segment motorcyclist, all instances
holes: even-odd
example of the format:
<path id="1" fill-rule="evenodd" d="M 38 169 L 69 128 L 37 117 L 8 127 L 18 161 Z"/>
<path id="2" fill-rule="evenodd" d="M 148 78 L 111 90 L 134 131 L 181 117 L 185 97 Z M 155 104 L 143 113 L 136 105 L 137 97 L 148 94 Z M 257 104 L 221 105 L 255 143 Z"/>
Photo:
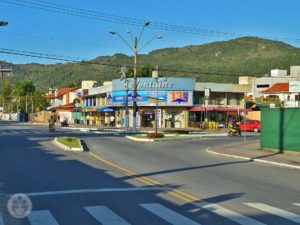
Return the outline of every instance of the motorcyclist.
<path id="1" fill-rule="evenodd" d="M 240 124 L 239 122 L 236 122 L 235 118 L 233 118 L 232 123 L 232 128 L 236 130 L 240 136 L 241 133 Z"/>
<path id="2" fill-rule="evenodd" d="M 232 132 L 237 133 L 238 133 L 239 136 L 241 136 L 241 131 L 240 124 L 238 121 L 237 123 L 234 117 L 231 124 L 231 129 L 235 130 Z"/>
<path id="3" fill-rule="evenodd" d="M 53 114 L 52 114 L 49 119 L 48 121 L 49 123 L 49 129 L 50 131 L 55 129 L 55 124 L 57 120 L 55 115 Z"/>

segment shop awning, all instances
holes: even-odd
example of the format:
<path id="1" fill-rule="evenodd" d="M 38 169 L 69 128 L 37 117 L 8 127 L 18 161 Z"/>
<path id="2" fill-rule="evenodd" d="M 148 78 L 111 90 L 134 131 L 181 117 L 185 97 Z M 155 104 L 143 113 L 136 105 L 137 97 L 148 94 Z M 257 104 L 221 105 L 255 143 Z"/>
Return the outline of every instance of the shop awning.
<path id="1" fill-rule="evenodd" d="M 249 109 L 240 109 L 236 108 L 222 107 L 207 107 L 197 106 L 193 106 L 195 107 L 191 107 L 188 111 L 192 112 L 203 111 L 208 111 L 225 112 L 238 112 L 249 111 Z"/>
<path id="2" fill-rule="evenodd" d="M 56 106 L 52 107 L 54 106 L 51 107 L 51 106 L 46 109 L 51 110 L 66 111 L 72 111 L 74 108 L 74 103 L 69 103 L 71 104 L 61 105 Z"/>
<path id="3" fill-rule="evenodd" d="M 110 107 L 104 107 L 100 108 L 97 108 L 97 112 L 115 112 L 115 109 Z"/>
<path id="4" fill-rule="evenodd" d="M 213 111 L 213 107 L 208 107 L 194 106 L 195 107 L 191 107 L 188 111 L 194 112 L 199 111 Z"/>

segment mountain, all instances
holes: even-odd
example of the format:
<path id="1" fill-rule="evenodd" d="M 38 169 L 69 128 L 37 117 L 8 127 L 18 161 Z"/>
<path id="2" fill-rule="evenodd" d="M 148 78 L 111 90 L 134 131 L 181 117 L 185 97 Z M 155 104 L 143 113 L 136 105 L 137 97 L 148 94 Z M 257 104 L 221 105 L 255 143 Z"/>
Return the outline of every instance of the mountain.
<path id="1" fill-rule="evenodd" d="M 258 76 L 270 73 L 270 70 L 277 68 L 289 70 L 290 66 L 295 65 L 300 65 L 300 49 L 282 42 L 253 37 L 244 37 L 227 41 L 214 42 L 202 45 L 193 45 L 180 48 L 166 48 L 153 51 L 146 55 L 139 55 L 138 59 L 139 63 L 139 68 L 146 64 L 159 67 L 159 76 L 177 76 L 194 77 L 199 81 L 230 82 L 237 82 L 238 76 L 247 75 L 253 75 Z M 82 80 L 90 79 L 97 80 L 100 84 L 104 81 L 119 77 L 119 67 L 126 65 L 128 67 L 132 66 L 133 58 L 122 54 L 116 54 L 112 56 L 102 56 L 90 61 L 85 61 L 77 63 L 71 63 L 47 65 L 35 64 L 15 64 L 13 68 L 15 76 L 13 83 L 22 80 L 32 80 L 37 87 L 45 90 L 49 87 L 58 87 L 67 86 L 73 83 L 76 85 Z"/>

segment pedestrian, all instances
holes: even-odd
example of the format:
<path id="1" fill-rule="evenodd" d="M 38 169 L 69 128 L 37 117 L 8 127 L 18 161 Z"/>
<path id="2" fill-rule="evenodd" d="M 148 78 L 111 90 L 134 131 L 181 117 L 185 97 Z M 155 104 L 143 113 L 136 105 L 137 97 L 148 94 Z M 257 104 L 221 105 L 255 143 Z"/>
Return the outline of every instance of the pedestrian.
<path id="1" fill-rule="evenodd" d="M 113 115 L 110 117 L 110 126 L 113 127 L 114 125 L 114 123 L 115 119 Z"/>

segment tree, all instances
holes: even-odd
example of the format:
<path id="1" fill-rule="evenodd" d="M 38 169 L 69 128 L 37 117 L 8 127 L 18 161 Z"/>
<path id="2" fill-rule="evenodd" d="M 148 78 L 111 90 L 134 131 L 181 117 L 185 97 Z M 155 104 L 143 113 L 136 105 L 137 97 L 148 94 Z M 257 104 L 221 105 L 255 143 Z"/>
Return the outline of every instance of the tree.
<path id="1" fill-rule="evenodd" d="M 140 69 L 138 71 L 138 76 L 143 77 L 152 77 L 153 66 L 151 64 L 147 64 L 145 65 Z"/>
<path id="2" fill-rule="evenodd" d="M 34 100 L 33 96 L 35 92 L 36 89 L 32 81 L 21 81 L 16 84 L 13 90 L 13 96 L 17 105 L 17 111 L 22 112 L 28 112 L 28 107 L 31 105 L 32 110 L 30 111 L 34 111 Z"/>
<path id="3" fill-rule="evenodd" d="M 4 112 L 8 112 L 11 108 L 11 98 L 12 88 L 7 79 L 2 79 L 2 105 L 4 109 Z"/>

